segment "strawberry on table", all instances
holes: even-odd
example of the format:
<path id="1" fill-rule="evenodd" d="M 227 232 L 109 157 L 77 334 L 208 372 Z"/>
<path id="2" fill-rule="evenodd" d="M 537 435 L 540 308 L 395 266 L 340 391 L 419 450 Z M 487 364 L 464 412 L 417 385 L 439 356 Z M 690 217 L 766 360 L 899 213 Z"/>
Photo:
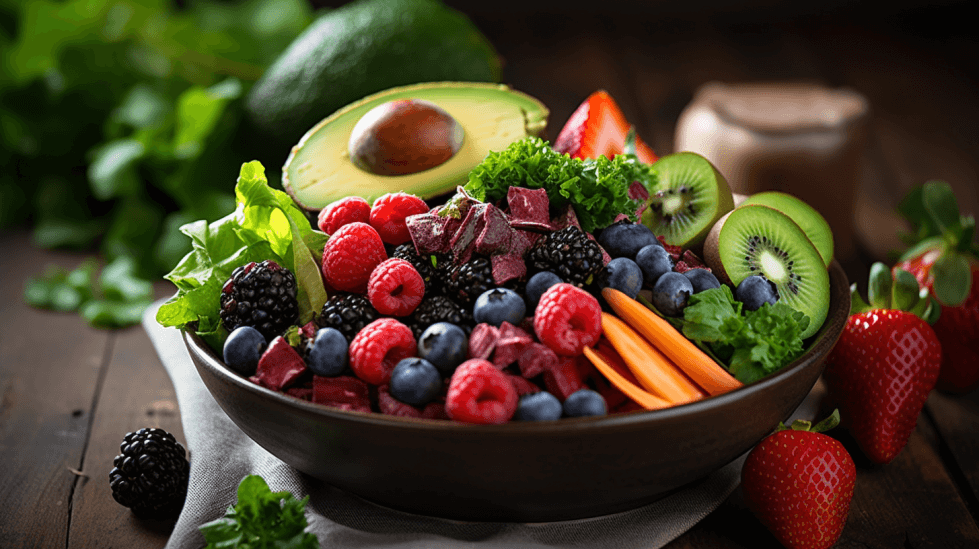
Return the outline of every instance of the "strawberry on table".
<path id="1" fill-rule="evenodd" d="M 941 303 L 940 314 L 932 326 L 942 346 L 942 365 L 936 387 L 946 392 L 962 394 L 970 392 L 979 387 L 979 248 L 973 241 L 975 222 L 973 218 L 960 216 L 954 195 L 947 183 L 934 181 L 913 190 L 899 208 L 912 224 L 917 244 L 905 252 L 895 267 L 909 271 L 930 294 Z"/>
<path id="2" fill-rule="evenodd" d="M 824 375 L 830 399 L 839 407 L 843 421 L 866 456 L 877 464 L 888 463 L 903 449 L 916 425 L 918 416 L 937 379 L 941 362 L 942 348 L 932 328 L 923 318 L 934 305 L 926 294 L 922 297 L 915 280 L 907 271 L 898 270 L 898 276 L 893 278 L 889 269 L 881 263 L 875 263 L 871 270 L 869 296 L 870 304 L 865 303 L 856 291 L 856 283 L 851 288 L 851 315 L 836 345 L 827 358 Z"/>
<path id="3" fill-rule="evenodd" d="M 839 411 L 834 411 L 833 415 L 813 427 L 808 421 L 796 420 L 789 429 L 783 425 L 773 434 L 762 440 L 749 454 L 742 469 L 742 489 L 747 506 L 784 546 L 790 549 L 823 549 L 831 547 L 840 537 L 846 522 L 855 484 L 855 464 L 843 445 L 833 438 L 821 433 L 835 426 L 839 420 Z"/>
<path id="4" fill-rule="evenodd" d="M 601 154 L 611 158 L 626 151 L 627 138 L 631 126 L 614 100 L 605 90 L 598 90 L 590 95 L 574 112 L 563 127 L 555 141 L 553 148 L 559 152 L 567 153 L 573 158 L 595 158 Z M 641 162 L 650 164 L 656 161 L 657 157 L 651 148 L 635 135 L 634 152 Z"/>

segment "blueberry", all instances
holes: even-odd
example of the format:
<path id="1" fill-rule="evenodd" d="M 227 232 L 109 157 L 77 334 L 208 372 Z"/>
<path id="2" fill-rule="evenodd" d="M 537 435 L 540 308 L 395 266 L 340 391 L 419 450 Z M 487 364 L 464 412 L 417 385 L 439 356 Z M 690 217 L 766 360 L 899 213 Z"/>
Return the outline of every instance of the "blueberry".
<path id="1" fill-rule="evenodd" d="M 526 305 L 522 297 L 516 292 L 510 289 L 502 288 L 494 288 L 484 292 L 476 299 L 473 310 L 473 318 L 476 323 L 487 323 L 498 327 L 505 321 L 513 325 L 518 325 L 526 315 Z"/>
<path id="2" fill-rule="evenodd" d="M 563 406 L 564 415 L 571 417 L 576 417 L 599 416 L 607 415 L 607 405 L 604 398 L 600 394 L 593 390 L 589 389 L 580 389 L 567 397 Z"/>
<path id="3" fill-rule="evenodd" d="M 708 270 L 700 268 L 695 268 L 686 271 L 682 274 L 689 279 L 694 289 L 694 294 L 706 290 L 720 287 L 720 283 L 716 277 Z"/>
<path id="4" fill-rule="evenodd" d="M 435 399 L 441 392 L 443 385 L 442 376 L 433 364 L 424 359 L 416 357 L 411 357 L 400 360 L 392 371 L 389 384 L 390 395 L 399 401 L 417 407 L 421 407 Z"/>
<path id="5" fill-rule="evenodd" d="M 743 303 L 744 310 L 753 311 L 758 309 L 765 303 L 775 304 L 779 298 L 776 285 L 763 276 L 759 275 L 752 275 L 742 280 L 736 288 L 734 293 L 735 299 Z"/>
<path id="6" fill-rule="evenodd" d="M 671 272 L 673 268 L 673 261 L 668 252 L 660 245 L 649 245 L 640 249 L 636 256 L 636 261 L 643 273 L 645 284 L 649 286 L 653 286 L 663 274 Z"/>
<path id="7" fill-rule="evenodd" d="M 528 281 L 525 288 L 525 292 L 527 303 L 531 310 L 535 309 L 543 293 L 550 287 L 563 281 L 559 276 L 552 272 L 548 271 L 542 271 L 533 275 Z"/>
<path id="8" fill-rule="evenodd" d="M 316 375 L 327 377 L 335 377 L 344 372 L 348 363 L 348 341 L 340 331 L 331 327 L 318 329 L 314 338 L 310 344 L 306 362 L 310 370 Z"/>
<path id="9" fill-rule="evenodd" d="M 262 334 L 252 326 L 241 326 L 232 331 L 226 340 L 223 347 L 223 355 L 224 361 L 231 369 L 240 374 L 247 377 L 255 374 L 259 360 L 267 346 L 267 342 Z"/>
<path id="10" fill-rule="evenodd" d="M 562 412 L 562 405 L 556 397 L 547 391 L 540 392 L 524 395 L 519 399 L 517 408 L 513 419 L 519 421 L 537 421 L 556 420 L 561 418 Z"/>
<path id="11" fill-rule="evenodd" d="M 420 357 L 427 360 L 435 366 L 443 377 L 450 377 L 458 365 L 465 361 L 468 355 L 468 339 L 464 330 L 459 326 L 446 322 L 438 322 L 425 329 L 418 340 L 417 351 Z"/>
<path id="12" fill-rule="evenodd" d="M 605 285 L 620 291 L 632 298 L 635 298 L 642 287 L 643 281 L 643 274 L 639 266 L 631 259 L 624 257 L 618 257 L 613 259 L 606 265 L 605 270 L 606 281 Z"/>
<path id="13" fill-rule="evenodd" d="M 612 258 L 621 257 L 635 258 L 640 249 L 649 245 L 662 246 L 654 233 L 646 225 L 629 222 L 619 222 L 611 225 L 602 230 L 596 238 L 599 243 Z"/>
<path id="14" fill-rule="evenodd" d="M 652 288 L 652 302 L 661 313 L 668 316 L 681 317 L 689 296 L 694 293 L 692 284 L 688 278 L 682 274 L 674 272 L 669 272 L 662 275 Z"/>

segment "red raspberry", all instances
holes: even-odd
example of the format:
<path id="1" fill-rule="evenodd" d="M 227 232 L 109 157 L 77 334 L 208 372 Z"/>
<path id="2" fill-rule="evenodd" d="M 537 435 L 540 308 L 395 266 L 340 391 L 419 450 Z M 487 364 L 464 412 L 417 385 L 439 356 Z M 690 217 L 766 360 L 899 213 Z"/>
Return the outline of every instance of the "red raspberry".
<path id="1" fill-rule="evenodd" d="M 410 328 L 393 318 L 380 318 L 365 326 L 352 340 L 349 347 L 349 359 L 351 368 L 358 378 L 377 386 L 387 384 L 390 379 L 391 372 L 400 360 L 414 356 L 416 352 L 416 342 Z"/>
<path id="2" fill-rule="evenodd" d="M 517 390 L 507 374 L 497 369 L 491 362 L 481 359 L 470 359 L 459 365 L 451 377 L 446 400 L 446 412 L 451 419 L 462 422 L 484 424 L 502 424 L 510 420 L 517 408 L 518 398 Z"/>
<path id="3" fill-rule="evenodd" d="M 337 290 L 362 294 L 366 293 L 369 277 L 375 267 L 388 258 L 379 234 L 369 225 L 360 221 L 341 226 L 327 241 L 323 253 L 322 271 L 326 283 Z"/>
<path id="4" fill-rule="evenodd" d="M 576 356 L 582 354 L 584 346 L 592 346 L 597 342 L 601 334 L 601 308 L 596 298 L 589 293 L 569 283 L 559 283 L 549 288 L 542 296 L 535 311 L 534 320 L 534 330 L 539 340 L 559 355 Z"/>
<path id="5" fill-rule="evenodd" d="M 321 210 L 318 215 L 317 222 L 318 228 L 330 236 L 344 225 L 355 222 L 369 223 L 370 205 L 364 198 L 357 196 L 349 196 L 333 202 Z"/>
<path id="6" fill-rule="evenodd" d="M 392 258 L 384 261 L 377 266 L 370 275 L 367 291 L 368 299 L 377 311 L 382 315 L 389 315 L 403 317 L 411 314 L 421 302 L 425 291 L 424 280 L 412 264 L 404 259 Z"/>
<path id="7" fill-rule="evenodd" d="M 376 229 L 385 243 L 396 245 L 408 242 L 411 238 L 405 221 L 408 216 L 425 213 L 429 211 L 427 204 L 419 197 L 401 192 L 386 194 L 378 198 L 374 203 L 370 211 L 369 224 Z"/>

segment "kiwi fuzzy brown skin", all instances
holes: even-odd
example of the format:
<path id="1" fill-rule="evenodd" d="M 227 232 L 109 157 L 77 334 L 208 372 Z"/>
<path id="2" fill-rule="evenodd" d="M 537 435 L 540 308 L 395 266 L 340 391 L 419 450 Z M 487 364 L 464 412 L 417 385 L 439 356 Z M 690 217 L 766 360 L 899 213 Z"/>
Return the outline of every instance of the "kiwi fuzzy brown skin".
<path id="1" fill-rule="evenodd" d="M 823 323 L 828 313 L 829 299 L 829 279 L 822 258 L 803 230 L 789 217 L 775 209 L 762 205 L 744 205 L 726 214 L 711 228 L 704 245 L 704 259 L 711 270 L 720 281 L 735 287 L 749 274 L 762 274 L 776 284 L 780 301 L 809 316 L 810 324 L 802 334 L 803 338 L 813 335 Z M 747 244 L 735 233 L 735 227 L 755 222 L 762 223 L 763 230 L 750 236 L 765 239 L 765 246 L 772 246 L 785 254 L 784 259 L 778 260 L 781 264 L 780 270 L 788 271 L 790 278 L 780 280 L 766 272 L 766 266 L 757 267 L 753 272 L 748 265 L 737 264 L 743 259 L 741 249 Z"/>
<path id="2" fill-rule="evenodd" d="M 718 219 L 734 208 L 734 198 L 725 178 L 705 157 L 693 152 L 678 152 L 661 158 L 652 166 L 661 178 L 656 189 L 650 189 L 650 196 L 641 221 L 669 244 L 692 250 L 699 253 L 709 232 Z M 676 223 L 683 223 L 683 227 L 670 227 Z"/>

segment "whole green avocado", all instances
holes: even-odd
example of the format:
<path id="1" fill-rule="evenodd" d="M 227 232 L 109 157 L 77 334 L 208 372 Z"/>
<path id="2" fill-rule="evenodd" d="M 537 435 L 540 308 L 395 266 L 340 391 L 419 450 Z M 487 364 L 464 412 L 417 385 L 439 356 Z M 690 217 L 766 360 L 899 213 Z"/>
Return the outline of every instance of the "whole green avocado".
<path id="1" fill-rule="evenodd" d="M 245 105 L 246 115 L 262 145 L 263 154 L 276 163 L 283 162 L 290 148 L 316 123 L 340 108 L 363 97 L 395 86 L 434 81 L 500 82 L 501 60 L 493 47 L 467 17 L 435 0 L 359 0 L 330 11 L 319 17 L 283 52 L 248 92 Z"/>

